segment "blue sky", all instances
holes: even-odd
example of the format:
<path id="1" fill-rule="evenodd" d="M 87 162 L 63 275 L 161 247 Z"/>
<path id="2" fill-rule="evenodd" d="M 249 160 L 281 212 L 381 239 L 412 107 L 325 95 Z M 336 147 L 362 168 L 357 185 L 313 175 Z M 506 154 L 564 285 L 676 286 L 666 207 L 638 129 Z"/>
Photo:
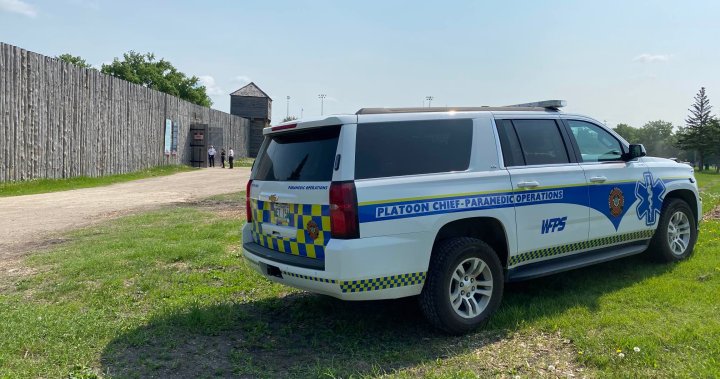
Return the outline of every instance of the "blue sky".
<path id="1" fill-rule="evenodd" d="M 0 0 L 0 40 L 32 51 L 53 56 L 66 52 L 82 56 L 97 67 L 129 50 L 151 52 L 172 62 L 183 71 L 203 78 L 217 109 L 229 111 L 229 93 L 252 80 L 273 98 L 273 124 L 286 115 L 286 96 L 291 96 L 290 115 L 319 115 L 318 93 L 326 93 L 325 113 L 349 113 L 365 106 L 422 106 L 425 96 L 434 96 L 433 105 L 500 105 L 554 98 L 567 99 L 567 111 L 584 113 L 613 125 L 622 122 L 638 127 L 650 120 L 663 119 L 681 126 L 694 95 L 704 85 L 716 110 L 720 111 L 720 1 L 373 1 L 204 1 Z"/>

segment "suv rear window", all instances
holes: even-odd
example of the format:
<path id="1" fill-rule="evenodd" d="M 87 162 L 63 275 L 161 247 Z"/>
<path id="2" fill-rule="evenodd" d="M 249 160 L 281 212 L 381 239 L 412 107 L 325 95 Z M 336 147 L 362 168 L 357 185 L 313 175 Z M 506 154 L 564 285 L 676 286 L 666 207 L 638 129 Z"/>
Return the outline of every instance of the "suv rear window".
<path id="1" fill-rule="evenodd" d="M 292 132 L 273 135 L 264 143 L 259 154 L 253 179 L 263 181 L 332 181 L 333 168 L 340 130 L 340 126 L 332 126 L 312 129 L 306 131 Z"/>
<path id="2" fill-rule="evenodd" d="M 468 170 L 472 143 L 472 120 L 437 120 L 371 123 L 358 125 L 356 141 L 355 178 L 362 179 L 458 171 Z"/>
<path id="3" fill-rule="evenodd" d="M 512 120 L 524 157 L 525 165 L 533 165 L 556 164 L 569 163 L 569 157 L 561 134 L 555 121 L 546 119 L 542 120 L 531 120 L 519 119 L 517 120 Z"/>

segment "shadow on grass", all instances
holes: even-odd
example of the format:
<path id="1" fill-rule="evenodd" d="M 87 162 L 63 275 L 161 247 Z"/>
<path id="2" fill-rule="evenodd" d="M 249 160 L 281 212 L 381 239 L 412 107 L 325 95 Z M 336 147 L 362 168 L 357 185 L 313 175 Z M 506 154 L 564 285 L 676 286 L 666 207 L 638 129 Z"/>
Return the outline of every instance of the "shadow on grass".
<path id="1" fill-rule="evenodd" d="M 297 293 L 281 298 L 272 298 L 243 303 L 228 303 L 215 306 L 190 307 L 180 312 L 151 320 L 147 326 L 128 331 L 107 345 L 101 359 L 104 371 L 116 377 L 213 377 L 218 376 L 263 377 L 301 377 L 371 375 L 452 357 L 497 341 L 537 318 L 561 313 L 572 307 L 585 307 L 593 312 L 600 296 L 669 271 L 673 266 L 652 264 L 639 257 L 633 257 L 588 268 L 508 286 L 501 309 L 486 329 L 464 337 L 450 337 L 435 331 L 425 322 L 415 298 L 372 302 L 345 302 L 319 295 Z"/>

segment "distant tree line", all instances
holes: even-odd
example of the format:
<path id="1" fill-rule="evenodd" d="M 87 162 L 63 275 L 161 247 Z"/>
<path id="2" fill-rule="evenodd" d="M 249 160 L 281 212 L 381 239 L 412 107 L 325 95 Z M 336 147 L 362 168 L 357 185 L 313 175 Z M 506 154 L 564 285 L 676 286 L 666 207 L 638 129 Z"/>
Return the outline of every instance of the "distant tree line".
<path id="1" fill-rule="evenodd" d="M 708 98 L 704 87 L 702 87 L 694 99 L 694 103 L 689 110 L 690 114 L 685 121 L 686 125 L 675 129 L 672 123 L 660 120 L 648 122 L 640 128 L 636 128 L 620 123 L 613 129 L 630 143 L 643 143 L 649 155 L 670 158 L 677 158 L 684 161 L 690 161 L 700 170 L 708 170 L 711 165 L 715 166 L 716 171 L 720 171 L 720 121 L 711 112 L 712 107 Z"/>
<path id="2" fill-rule="evenodd" d="M 102 73 L 172 95 L 202 106 L 211 106 L 212 102 L 206 91 L 206 87 L 200 84 L 199 78 L 195 76 L 189 76 L 179 71 L 168 61 L 164 59 L 157 60 L 152 53 L 141 54 L 133 51 L 123 54 L 123 60 L 115 58 L 112 63 L 102 65 L 100 69 Z M 62 54 L 56 58 L 83 68 L 95 69 L 83 58 L 69 54 Z"/>

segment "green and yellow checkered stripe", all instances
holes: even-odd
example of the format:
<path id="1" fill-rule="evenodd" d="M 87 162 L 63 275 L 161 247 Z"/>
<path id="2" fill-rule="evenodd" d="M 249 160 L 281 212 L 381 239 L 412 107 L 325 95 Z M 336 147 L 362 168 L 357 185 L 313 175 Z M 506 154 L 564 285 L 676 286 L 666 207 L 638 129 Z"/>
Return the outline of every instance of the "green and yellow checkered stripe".
<path id="1" fill-rule="evenodd" d="M 281 252 L 294 255 L 323 260 L 325 256 L 325 247 L 330 239 L 330 225 L 329 206 L 314 204 L 287 204 L 290 215 L 288 226 L 297 229 L 295 238 L 286 238 L 264 234 L 261 227 L 263 223 L 277 224 L 271 202 L 251 199 L 251 209 L 253 220 L 253 237 L 255 242 L 264 247 Z M 319 230 L 317 238 L 313 240 L 307 230 L 307 225 L 310 221 L 314 221 Z"/>
<path id="2" fill-rule="evenodd" d="M 652 237 L 654 230 L 641 231 L 617 235 L 565 245 L 551 247 L 522 253 L 511 257 L 509 262 L 509 266 L 514 266 L 521 263 L 536 259 L 552 257 L 578 251 L 586 250 L 627 242 L 638 240 L 648 239 Z"/>
<path id="3" fill-rule="evenodd" d="M 378 278 L 358 280 L 348 281 L 340 281 L 339 284 L 343 293 L 352 292 L 363 292 L 400 287 L 424 283 L 426 276 L 426 272 L 418 272 L 414 273 L 402 274 Z"/>
<path id="4" fill-rule="evenodd" d="M 331 279 L 315 277 L 311 276 L 298 274 L 289 272 L 283 271 L 283 275 L 308 280 L 325 283 L 335 284 L 336 280 L 335 279 Z"/>

